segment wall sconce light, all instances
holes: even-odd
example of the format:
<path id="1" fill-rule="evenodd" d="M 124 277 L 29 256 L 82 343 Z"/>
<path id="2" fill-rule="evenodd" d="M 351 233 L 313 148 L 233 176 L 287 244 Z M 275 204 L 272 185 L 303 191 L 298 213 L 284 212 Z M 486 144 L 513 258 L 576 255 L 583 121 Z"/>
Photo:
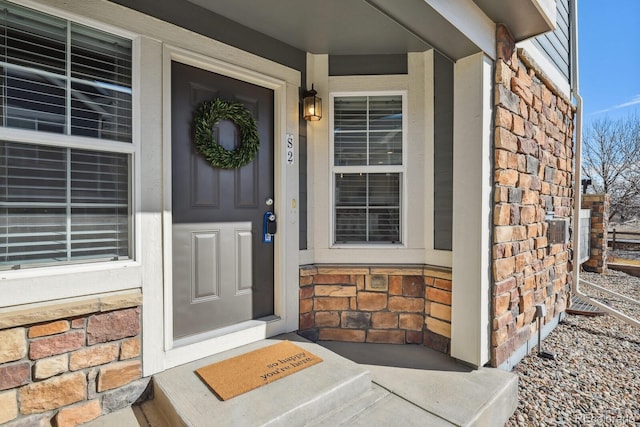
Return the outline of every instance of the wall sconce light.
<path id="1" fill-rule="evenodd" d="M 316 95 L 318 94 L 314 89 L 312 83 L 312 89 L 303 93 L 303 109 L 304 119 L 308 121 L 319 121 L 322 117 L 322 99 Z"/>

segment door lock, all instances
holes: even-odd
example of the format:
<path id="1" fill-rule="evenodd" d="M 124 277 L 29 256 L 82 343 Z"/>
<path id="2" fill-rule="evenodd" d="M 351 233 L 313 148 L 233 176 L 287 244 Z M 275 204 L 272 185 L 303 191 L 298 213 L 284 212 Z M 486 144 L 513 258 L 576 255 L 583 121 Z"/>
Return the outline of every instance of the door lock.
<path id="1" fill-rule="evenodd" d="M 269 211 L 264 213 L 263 220 L 263 243 L 273 243 L 273 238 L 277 231 L 277 220 L 276 216 L 273 212 Z"/>

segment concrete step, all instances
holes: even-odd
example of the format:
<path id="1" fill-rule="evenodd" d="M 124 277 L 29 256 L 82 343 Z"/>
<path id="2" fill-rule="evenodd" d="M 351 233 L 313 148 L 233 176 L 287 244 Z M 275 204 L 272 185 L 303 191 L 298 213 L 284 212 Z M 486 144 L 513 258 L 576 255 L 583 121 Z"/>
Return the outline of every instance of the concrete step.
<path id="1" fill-rule="evenodd" d="M 323 362 L 271 383 L 226 401 L 220 401 L 194 372 L 198 368 L 276 343 L 278 340 L 269 339 L 248 345 L 171 369 L 154 376 L 154 399 L 140 407 L 149 425 L 192 426 L 304 426 L 359 396 L 367 394 L 372 388 L 370 376 L 367 369 L 320 346 L 309 342 L 295 342 L 300 346 L 322 358 Z"/>
<path id="2" fill-rule="evenodd" d="M 350 427 L 401 426 L 405 427 L 413 426 L 450 427 L 454 425 L 439 417 L 426 411 L 412 403 L 375 384 L 370 391 L 335 409 L 327 415 L 309 423 L 306 427 Z"/>
<path id="3" fill-rule="evenodd" d="M 518 377 L 514 374 L 491 368 L 481 368 L 470 371 L 436 371 L 400 368 L 384 366 L 365 365 L 371 372 L 373 382 L 389 391 L 394 395 L 414 405 L 427 413 L 447 422 L 432 425 L 478 426 L 503 426 L 516 409 L 518 402 Z"/>
<path id="4" fill-rule="evenodd" d="M 353 396 L 351 399 L 336 407 L 326 414 L 310 422 L 305 426 L 310 427 L 330 427 L 344 425 L 350 420 L 357 418 L 361 413 L 370 409 L 375 405 L 379 404 L 382 400 L 391 395 L 390 392 L 378 386 L 372 385 L 371 389 L 359 395 Z"/>
<path id="5" fill-rule="evenodd" d="M 391 393 L 380 401 L 366 410 L 361 412 L 357 416 L 334 425 L 342 427 L 384 427 L 391 426 L 414 427 L 452 427 L 456 425 L 442 418 L 437 415 L 426 411 L 410 402 Z"/>
<path id="6" fill-rule="evenodd" d="M 83 427 L 111 427 L 115 426 L 122 427 L 139 427 L 146 424 L 140 423 L 131 407 L 126 407 L 126 408 L 104 415 L 90 422 L 83 424 Z"/>
<path id="7" fill-rule="evenodd" d="M 140 427 L 169 427 L 172 425 L 158 406 L 157 401 L 153 400 L 148 400 L 132 407 L 133 410 L 139 422 Z"/>

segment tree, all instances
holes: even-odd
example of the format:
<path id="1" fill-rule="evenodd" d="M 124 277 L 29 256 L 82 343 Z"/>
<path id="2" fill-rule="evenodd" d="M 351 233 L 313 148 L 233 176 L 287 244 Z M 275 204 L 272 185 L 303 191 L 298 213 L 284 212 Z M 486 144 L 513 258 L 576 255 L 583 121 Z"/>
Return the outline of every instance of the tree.
<path id="1" fill-rule="evenodd" d="M 609 220 L 617 216 L 622 220 L 640 215 L 640 117 L 633 115 L 623 119 L 612 120 L 608 118 L 600 119 L 590 123 L 583 135 L 582 171 L 583 176 L 592 180 L 593 190 L 597 193 L 608 193 L 610 197 L 610 211 Z"/>

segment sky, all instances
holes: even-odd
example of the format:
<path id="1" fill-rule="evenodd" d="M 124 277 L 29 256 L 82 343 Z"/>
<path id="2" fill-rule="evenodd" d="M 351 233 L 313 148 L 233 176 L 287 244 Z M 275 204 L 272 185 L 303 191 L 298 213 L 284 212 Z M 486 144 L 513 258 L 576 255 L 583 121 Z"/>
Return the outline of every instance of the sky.
<path id="1" fill-rule="evenodd" d="M 635 114 L 640 116 L 640 0 L 578 0 L 578 24 L 580 91 L 583 101 L 584 120 L 586 125 L 595 120 L 604 118 L 621 119 Z"/>

